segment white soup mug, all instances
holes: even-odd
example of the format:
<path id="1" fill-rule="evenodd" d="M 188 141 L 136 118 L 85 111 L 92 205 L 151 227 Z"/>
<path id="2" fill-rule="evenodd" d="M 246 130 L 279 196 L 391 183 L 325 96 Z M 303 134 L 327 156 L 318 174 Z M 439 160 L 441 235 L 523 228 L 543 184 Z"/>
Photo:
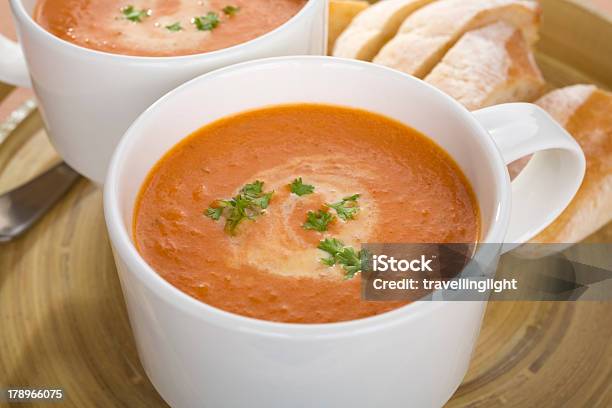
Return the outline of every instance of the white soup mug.
<path id="1" fill-rule="evenodd" d="M 104 192 L 105 217 L 141 361 L 154 386 L 168 403 L 175 407 L 311 407 L 350 408 L 440 407 L 451 397 L 465 375 L 480 327 L 486 301 L 419 301 L 381 315 L 347 322 L 308 325 L 270 322 L 240 316 L 209 306 L 183 293 L 159 276 L 137 252 L 132 237 L 132 218 L 137 194 L 149 171 L 166 152 L 193 131 L 222 117 L 257 108 L 286 103 L 324 103 L 359 108 L 385 115 L 419 130 L 444 148 L 457 162 L 474 188 L 481 209 L 482 243 L 519 243 L 528 240 L 552 222 L 570 202 L 581 184 L 586 166 L 583 153 L 572 137 L 535 104 L 508 104 L 471 113 L 448 96 L 424 82 L 394 70 L 359 61 L 307 56 L 266 59 L 239 64 L 198 77 L 164 96 L 141 115 L 125 134 L 112 159 Z M 511 183 L 506 165 L 516 158 L 536 153 L 520 176 Z M 206 98 L 209 94 L 224 94 L 222 103 Z"/>
<path id="2" fill-rule="evenodd" d="M 327 0 L 309 0 L 299 13 L 278 28 L 253 40 L 225 49 L 201 54 L 171 57 L 146 57 L 112 54 L 81 47 L 52 35 L 33 20 L 32 15 L 37 0 L 9 0 L 19 36 L 19 45 L 0 36 L 0 81 L 19 86 L 33 86 L 52 143 L 64 160 L 78 172 L 98 183 L 103 183 L 110 157 L 120 138 L 136 117 L 158 98 L 181 83 L 207 72 L 236 63 L 265 57 L 308 54 L 323 55 L 326 49 Z"/>

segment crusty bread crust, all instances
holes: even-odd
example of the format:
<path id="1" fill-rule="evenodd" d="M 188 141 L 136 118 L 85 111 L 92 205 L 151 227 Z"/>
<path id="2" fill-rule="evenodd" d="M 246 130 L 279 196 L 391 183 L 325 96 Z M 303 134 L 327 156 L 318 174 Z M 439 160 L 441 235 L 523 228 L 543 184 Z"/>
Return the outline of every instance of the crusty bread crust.
<path id="1" fill-rule="evenodd" d="M 328 46 L 327 50 L 328 54 L 331 54 L 338 37 L 351 23 L 357 14 L 369 7 L 369 3 L 364 0 L 330 0 L 329 9 L 328 40 Z"/>
<path id="2" fill-rule="evenodd" d="M 581 241 L 608 223 L 612 220 L 612 94 L 599 90 L 591 85 L 579 85 L 554 91 L 536 102 L 559 121 L 577 141 L 583 149 L 586 159 L 586 172 L 584 180 L 576 196 L 564 211 L 552 224 L 530 241 L 536 243 L 575 243 Z"/>
<path id="3" fill-rule="evenodd" d="M 590 97 L 598 88 L 593 85 L 580 84 L 555 90 L 545 95 L 536 102 L 541 107 L 547 111 L 555 120 L 565 127 L 576 112 L 581 106 L 585 104 Z"/>
<path id="4" fill-rule="evenodd" d="M 425 80 L 456 99 L 471 111 L 499 103 L 521 101 L 532 101 L 540 96 L 545 83 L 541 73 L 535 62 L 531 51 L 520 30 L 505 22 L 498 22 L 467 33 L 457 42 L 428 76 Z"/>
<path id="5" fill-rule="evenodd" d="M 526 0 L 440 0 L 420 9 L 405 20 L 395 37 L 384 46 L 373 61 L 421 78 L 425 77 L 441 59 L 444 55 L 465 32 L 491 24 L 499 21 L 503 21 L 522 30 L 527 42 L 531 45 L 537 40 L 540 11 L 538 3 Z"/>
<path id="6" fill-rule="evenodd" d="M 358 14 L 348 27 L 338 38 L 334 47 L 333 55 L 339 57 L 350 58 L 370 61 L 388 40 L 393 37 L 404 20 L 413 12 L 433 0 L 388 0 L 379 2 Z"/>

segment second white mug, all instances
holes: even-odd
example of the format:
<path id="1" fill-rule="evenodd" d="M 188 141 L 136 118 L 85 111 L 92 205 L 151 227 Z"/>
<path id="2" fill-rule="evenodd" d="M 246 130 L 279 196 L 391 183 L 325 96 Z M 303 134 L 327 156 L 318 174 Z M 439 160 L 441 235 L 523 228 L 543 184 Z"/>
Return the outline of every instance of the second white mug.
<path id="1" fill-rule="evenodd" d="M 222 50 L 201 54 L 171 57 L 138 57 L 107 53 L 81 47 L 56 37 L 37 24 L 31 16 L 37 0 L 9 0 L 19 36 L 20 45 L 0 36 L 0 81 L 19 86 L 29 86 L 31 80 L 52 143 L 64 160 L 78 172 L 102 185 L 111 155 L 121 136 L 136 117 L 158 98 L 180 84 L 201 74 L 239 62 L 265 57 L 289 55 L 321 55 L 325 53 L 326 39 L 327 0 L 309 0 L 300 12 L 280 27 L 251 41 Z M 222 99 L 223 94 L 214 97 Z"/>

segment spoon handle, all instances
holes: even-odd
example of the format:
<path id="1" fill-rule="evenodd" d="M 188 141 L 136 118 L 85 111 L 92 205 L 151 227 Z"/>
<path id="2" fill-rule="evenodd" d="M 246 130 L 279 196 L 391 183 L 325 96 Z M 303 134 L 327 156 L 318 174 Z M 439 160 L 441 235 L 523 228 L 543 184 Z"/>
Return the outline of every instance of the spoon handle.
<path id="1" fill-rule="evenodd" d="M 72 186 L 78 180 L 80 176 L 65 163 L 60 163 L 28 182 L 0 196 L 0 242 L 7 242 L 21 235 L 54 205 Z"/>

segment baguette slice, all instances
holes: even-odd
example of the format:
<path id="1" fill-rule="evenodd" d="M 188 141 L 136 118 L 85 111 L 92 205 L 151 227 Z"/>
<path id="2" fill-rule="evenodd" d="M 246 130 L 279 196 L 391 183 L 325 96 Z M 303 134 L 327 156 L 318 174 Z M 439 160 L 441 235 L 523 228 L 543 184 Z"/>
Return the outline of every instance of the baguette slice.
<path id="1" fill-rule="evenodd" d="M 546 110 L 573 135 L 584 151 L 586 158 L 586 172 L 584 180 L 577 194 L 567 208 L 552 224 L 530 241 L 534 243 L 577 243 L 592 234 L 612 220 L 612 94 L 600 90 L 591 85 L 577 85 L 553 91 L 542 98 L 536 103 Z"/>
<path id="2" fill-rule="evenodd" d="M 357 14 L 369 7 L 369 2 L 362 0 L 330 0 L 329 9 L 328 49 L 328 53 L 331 54 L 335 43 L 339 35 L 346 29 Z"/>
<path id="3" fill-rule="evenodd" d="M 404 20 L 414 11 L 433 0 L 387 0 L 379 2 L 358 14 L 348 27 L 338 38 L 333 51 L 333 56 L 371 61 L 376 54 L 389 39 L 393 37 Z"/>
<path id="4" fill-rule="evenodd" d="M 442 58 L 445 54 L 464 33 L 498 21 L 504 21 L 521 30 L 530 46 L 537 40 L 540 11 L 539 5 L 535 2 L 527 0 L 442 0 L 431 4 L 419 10 L 406 19 L 395 37 L 385 45 L 374 59 L 375 63 L 381 64 L 421 78 L 425 77 Z"/>
<path id="5" fill-rule="evenodd" d="M 456 99 L 468 109 L 473 110 L 500 103 L 520 101 L 532 101 L 540 95 L 545 84 L 543 77 L 535 62 L 531 51 L 520 30 L 504 22 L 500 22 L 466 33 L 451 49 L 425 80 Z"/>

